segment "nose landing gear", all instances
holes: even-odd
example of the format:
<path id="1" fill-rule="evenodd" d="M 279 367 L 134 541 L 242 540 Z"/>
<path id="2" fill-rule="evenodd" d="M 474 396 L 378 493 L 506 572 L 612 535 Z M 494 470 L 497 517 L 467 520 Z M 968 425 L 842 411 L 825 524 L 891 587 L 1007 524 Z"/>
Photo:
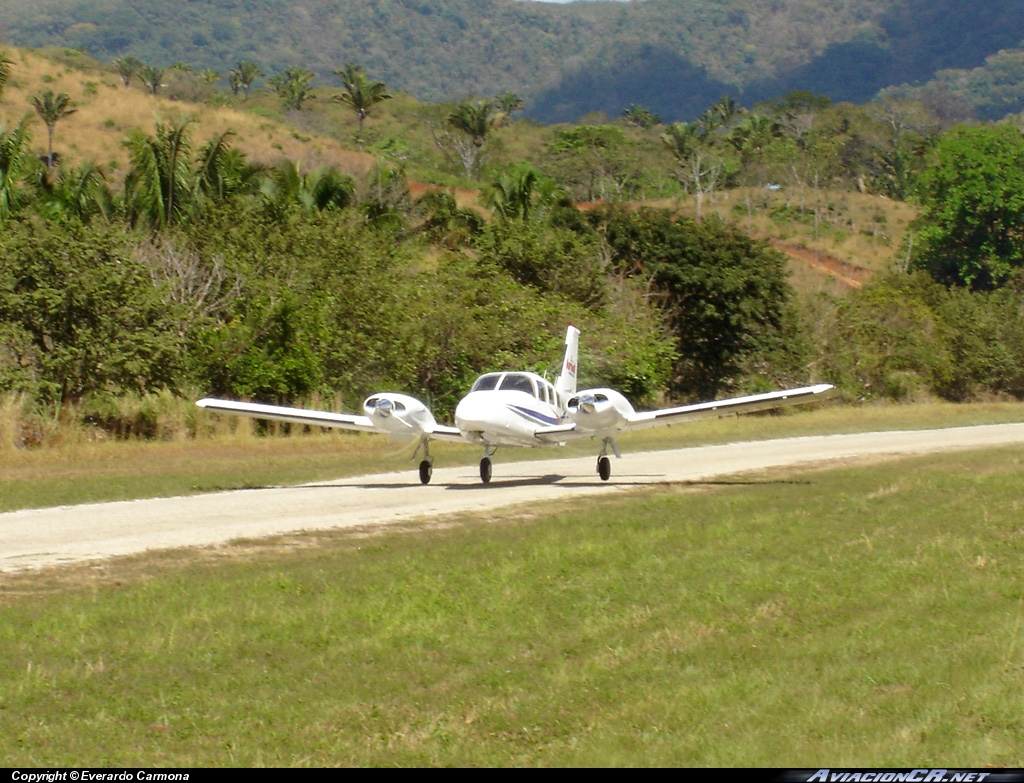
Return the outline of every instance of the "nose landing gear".
<path id="1" fill-rule="evenodd" d="M 483 484 L 487 485 L 491 481 L 493 466 L 490 457 L 492 453 L 490 446 L 486 446 L 484 456 L 480 462 L 480 477 Z"/>

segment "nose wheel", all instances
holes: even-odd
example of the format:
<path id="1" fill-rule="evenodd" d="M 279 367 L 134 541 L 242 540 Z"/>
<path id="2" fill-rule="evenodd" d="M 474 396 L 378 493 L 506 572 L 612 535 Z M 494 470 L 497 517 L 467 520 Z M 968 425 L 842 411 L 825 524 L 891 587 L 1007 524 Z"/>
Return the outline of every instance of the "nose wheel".
<path id="1" fill-rule="evenodd" d="M 487 456 L 486 456 L 480 460 L 480 476 L 482 483 L 486 485 L 490 482 L 492 475 L 492 460 Z"/>
<path id="2" fill-rule="evenodd" d="M 606 456 L 598 456 L 597 465 L 597 471 L 599 476 L 602 481 L 609 481 L 611 474 L 611 466 L 610 459 Z"/>

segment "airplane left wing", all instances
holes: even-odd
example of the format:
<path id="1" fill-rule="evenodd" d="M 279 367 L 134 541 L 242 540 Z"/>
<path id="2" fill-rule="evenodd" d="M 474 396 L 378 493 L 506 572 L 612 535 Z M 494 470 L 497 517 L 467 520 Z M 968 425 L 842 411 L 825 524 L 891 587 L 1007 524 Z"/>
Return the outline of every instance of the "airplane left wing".
<path id="1" fill-rule="evenodd" d="M 818 384 L 812 386 L 766 393 L 645 412 L 635 413 L 628 417 L 624 431 L 630 431 L 677 423 L 682 421 L 718 417 L 732 414 L 753 412 L 773 409 L 806 403 L 823 399 L 835 388 L 829 384 Z"/>
<path id="2" fill-rule="evenodd" d="M 604 438 L 631 431 L 701 419 L 787 407 L 823 399 L 835 388 L 829 384 L 818 385 L 637 413 L 621 394 L 609 389 L 595 389 L 587 390 L 570 399 L 567 411 L 570 421 L 563 424 L 541 428 L 536 431 L 536 438 L 545 443 L 559 443 L 584 438 L 599 437 Z"/>

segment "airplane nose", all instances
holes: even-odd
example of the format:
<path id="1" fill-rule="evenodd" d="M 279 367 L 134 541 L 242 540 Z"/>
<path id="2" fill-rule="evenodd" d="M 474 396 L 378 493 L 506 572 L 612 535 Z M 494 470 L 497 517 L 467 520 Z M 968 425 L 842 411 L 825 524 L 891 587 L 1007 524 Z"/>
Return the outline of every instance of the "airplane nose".
<path id="1" fill-rule="evenodd" d="M 482 431 L 486 428 L 487 414 L 487 407 L 485 401 L 480 399 L 475 394 L 470 394 L 461 400 L 456 409 L 455 416 L 456 424 L 460 430 L 465 432 L 476 431 Z"/>

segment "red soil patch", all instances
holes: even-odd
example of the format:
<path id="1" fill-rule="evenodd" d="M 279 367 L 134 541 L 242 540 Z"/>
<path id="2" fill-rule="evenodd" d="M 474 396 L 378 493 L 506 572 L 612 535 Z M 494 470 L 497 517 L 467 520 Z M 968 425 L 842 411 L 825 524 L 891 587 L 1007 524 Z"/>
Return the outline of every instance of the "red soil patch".
<path id="1" fill-rule="evenodd" d="M 846 262 L 836 257 L 799 245 L 788 244 L 777 240 L 770 239 L 769 244 L 774 248 L 784 253 L 790 258 L 805 264 L 818 271 L 833 276 L 851 288 L 858 289 L 875 275 L 874 271 Z"/>

